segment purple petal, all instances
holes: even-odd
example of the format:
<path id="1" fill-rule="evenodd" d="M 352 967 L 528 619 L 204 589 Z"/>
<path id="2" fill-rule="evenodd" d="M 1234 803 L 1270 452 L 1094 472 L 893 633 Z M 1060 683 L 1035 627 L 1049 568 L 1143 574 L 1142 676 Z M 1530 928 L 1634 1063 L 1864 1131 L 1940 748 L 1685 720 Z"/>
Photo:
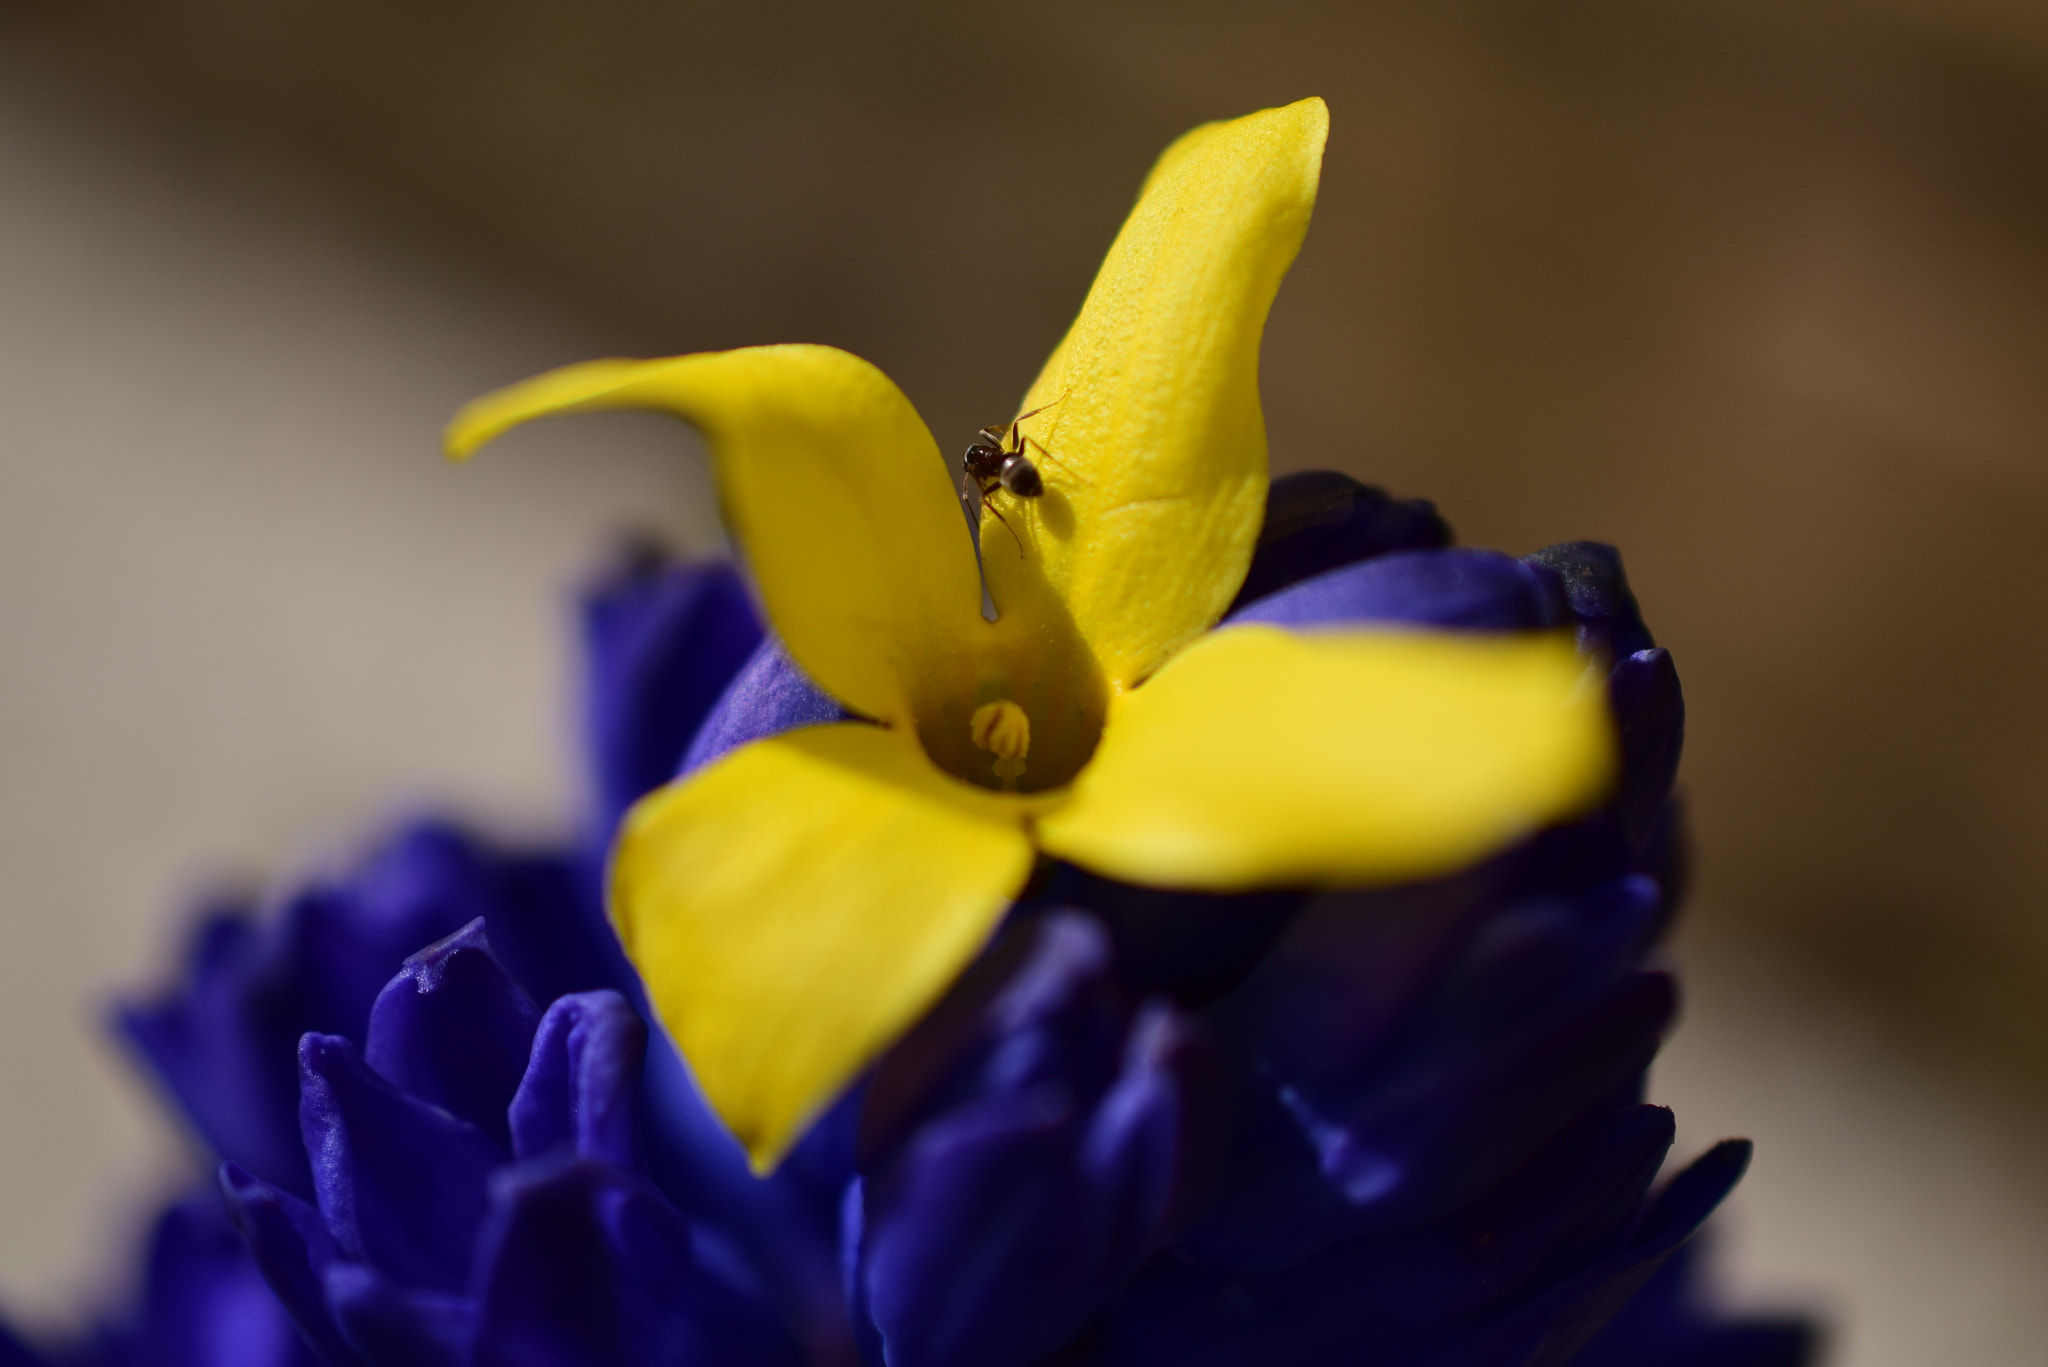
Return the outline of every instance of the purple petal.
<path id="1" fill-rule="evenodd" d="M 1226 1367 L 1250 1361 L 1265 1367 L 1322 1367 L 1333 1362 L 1367 1361 L 1403 1367 L 1554 1362 L 1545 1332 L 1580 1343 L 1585 1326 L 1613 1308 L 1606 1296 L 1626 1296 L 1643 1269 L 1668 1252 L 1675 1229 L 1694 1226 L 1726 1186 L 1682 1176 L 1669 1190 L 1681 1195 L 1677 1208 L 1660 1200 L 1634 1241 L 1611 1244 L 1589 1259 L 1586 1231 L 1607 1219 L 1610 1201 L 1632 1197 L 1631 1220 L 1671 1138 L 1671 1117 L 1658 1108 L 1629 1106 L 1584 1121 L 1491 1192 L 1442 1220 L 1354 1240 L 1293 1269 L 1262 1274 L 1201 1267 L 1171 1257 L 1159 1259 L 1109 1315 L 1099 1361 L 1107 1367 Z"/>
<path id="2" fill-rule="evenodd" d="M 408 825 L 380 844 L 357 869 L 300 890 L 261 928 L 246 908 L 228 907 L 205 918 L 193 934 L 181 985 L 149 1002 L 121 1007 L 116 1024 L 160 1078 L 203 1139 L 222 1157 L 303 1196 L 312 1192 L 298 1125 L 297 1043 L 307 1031 L 364 1039 L 372 1005 L 407 956 L 481 916 L 488 916 L 495 952 L 529 992 L 551 996 L 613 983 L 622 973 L 618 950 L 577 860 L 553 854 L 498 852 L 446 822 L 427 820 Z"/>
<path id="3" fill-rule="evenodd" d="M 850 1331 L 839 1283 L 838 1200 L 821 1210 L 813 1188 L 778 1172 L 764 1181 L 751 1174 L 742 1149 L 709 1109 L 672 1044 L 662 1037 L 650 1040 L 641 1081 L 648 1166 L 658 1186 L 692 1221 L 703 1220 L 731 1239 L 752 1267 L 774 1286 L 777 1299 L 815 1360 L 835 1363 L 851 1350 Z"/>
<path id="4" fill-rule="evenodd" d="M 360 1360 L 340 1335 L 327 1304 L 323 1276 L 335 1257 L 332 1241 L 316 1212 L 292 1195 L 254 1178 L 230 1162 L 223 1164 L 218 1178 L 231 1216 L 266 1283 L 306 1343 L 331 1367 L 356 1367 Z"/>
<path id="5" fill-rule="evenodd" d="M 684 775 L 744 744 L 798 728 L 846 720 L 852 716 L 805 675 L 787 653 L 779 639 L 771 634 L 765 638 L 713 707 L 688 747 L 677 772 Z"/>
<path id="6" fill-rule="evenodd" d="M 1394 623 L 1481 630 L 1538 630 L 1570 620 L 1563 589 L 1554 571 L 1497 552 L 1466 548 L 1399 552 L 1326 572 L 1250 602 L 1224 619 L 1225 623 L 1260 622 L 1297 628 L 1346 623 Z"/>
<path id="7" fill-rule="evenodd" d="M 470 1367 L 472 1342 L 475 1334 L 475 1307 L 466 1297 L 398 1285 L 367 1265 L 338 1261 L 327 1268 L 323 1278 L 325 1294 L 341 1334 L 369 1367 Z"/>
<path id="8" fill-rule="evenodd" d="M 266 947 L 248 909 L 229 907 L 206 914 L 192 931 L 181 985 L 147 1003 L 122 1003 L 115 1008 L 115 1028 L 144 1060 L 210 1150 L 295 1191 L 310 1193 L 310 1177 L 297 1127 L 296 1040 L 306 1027 L 296 1018 L 307 1014 L 304 997 L 279 989 L 289 978 L 266 960 Z"/>
<path id="9" fill-rule="evenodd" d="M 455 1293 L 466 1284 L 476 1232 L 483 1218 L 487 1175 L 510 1155 L 476 1126 L 398 1091 L 369 1069 L 346 1039 L 309 1034 L 301 1044 L 302 1123 L 320 1211 L 343 1257 L 362 1260 L 404 1285 Z"/>
<path id="10" fill-rule="evenodd" d="M 1295 932 L 1325 956 L 1321 968 L 1291 945 L 1216 1014 L 1237 1065 L 1234 1134 L 1215 1200 L 1183 1242 L 1193 1256 L 1254 1271 L 1291 1265 L 1338 1242 L 1396 1224 L 1435 1217 L 1469 1200 L 1520 1164 L 1591 1106 L 1629 1084 L 1648 1064 L 1673 1007 L 1669 981 L 1631 969 L 1661 908 L 1656 889 L 1647 879 L 1622 879 L 1586 899 L 1539 899 L 1495 911 L 1465 931 L 1452 958 L 1426 935 L 1414 942 L 1409 967 L 1388 986 L 1381 976 L 1399 958 L 1373 952 L 1347 958 L 1348 940 L 1375 947 L 1387 929 L 1369 918 L 1352 927 L 1311 916 Z"/>
<path id="11" fill-rule="evenodd" d="M 506 1113 L 527 1064 L 539 1014 L 531 999 L 509 975 L 492 952 L 482 918 L 408 958 L 373 1006 L 364 1056 L 369 1066 L 395 1087 L 477 1126 L 509 1149 Z"/>
<path id="12" fill-rule="evenodd" d="M 1302 471 L 1273 480 L 1269 487 L 1264 521 L 1249 570 L 1230 612 L 1298 581 L 1344 565 L 1398 551 L 1447 546 L 1451 533 L 1428 500 L 1398 500 L 1335 471 Z"/>
<path id="13" fill-rule="evenodd" d="M 1607 544 L 1582 541 L 1552 545 L 1525 557 L 1526 562 L 1548 568 L 1560 576 L 1574 620 L 1578 623 L 1580 650 L 1616 660 L 1655 646 L 1624 575 L 1619 551 Z"/>
<path id="14" fill-rule="evenodd" d="M 523 1159 L 561 1147 L 583 1157 L 606 1160 L 624 1167 L 634 1166 L 637 1150 L 637 1097 L 647 1038 L 646 1027 L 617 992 L 599 991 L 563 997 L 549 1007 L 534 1037 L 529 1064 L 509 1108 L 512 1152 Z"/>
<path id="15" fill-rule="evenodd" d="M 1806 1367 L 1821 1356 L 1822 1337 L 1815 1324 L 1782 1315 L 1732 1316 L 1715 1309 L 1697 1275 L 1700 1249 L 1709 1239 L 1705 1233 L 1683 1244 L 1665 1260 L 1646 1285 L 1572 1362 L 1574 1367 L 1635 1367 L 1646 1362 L 1682 1367 Z"/>
<path id="16" fill-rule="evenodd" d="M 116 1367 L 309 1367 L 313 1359 L 235 1227 L 218 1190 L 206 1190 L 165 1207 L 155 1223 L 146 1248 L 142 1296 L 121 1319 L 99 1324 L 90 1358 L 67 1354 L 66 1361 Z"/>
<path id="17" fill-rule="evenodd" d="M 1085 1188 L 1099 1210 L 1108 1238 L 1094 1252 L 1095 1260 L 1118 1281 L 1182 1223 L 1208 1194 L 1220 1156 L 1220 1116 L 1223 1103 L 1222 1067 L 1214 1043 L 1199 1023 L 1156 1001 L 1142 1006 L 1131 1024 L 1119 1078 L 1101 1097 L 1080 1144 L 1077 1161 Z"/>
<path id="18" fill-rule="evenodd" d="M 1591 1260 L 1587 1244 L 1612 1231 L 1617 1215 L 1626 1233 L 1641 1209 L 1643 1197 L 1671 1143 L 1674 1127 L 1670 1112 L 1659 1107 L 1631 1106 L 1588 1117 L 1472 1204 L 1432 1223 L 1368 1238 L 1333 1253 L 1333 1261 L 1368 1287 L 1381 1312 L 1418 1323 L 1439 1323 L 1474 1314 L 1531 1284 L 1546 1281 L 1545 1269 L 1575 1270 Z"/>
<path id="19" fill-rule="evenodd" d="M 584 710 L 600 831 L 609 832 L 631 802 L 667 781 L 711 708 L 762 639 L 762 625 L 737 572 L 725 562 L 673 565 L 653 555 L 632 557 L 585 592 L 581 611 L 584 654 Z"/>
<path id="20" fill-rule="evenodd" d="M 576 1160 L 523 1166 L 503 1173 L 493 1182 L 493 1212 L 480 1243 L 476 1367 L 677 1367 L 682 1364 L 728 1367 L 797 1363 L 799 1354 L 751 1287 L 727 1280 L 697 1259 L 689 1226 L 644 1180 L 614 1165 Z"/>
<path id="21" fill-rule="evenodd" d="M 1649 841 L 1662 817 L 1678 771 L 1684 739 L 1685 705 L 1677 673 L 1667 650 L 1655 647 L 1619 659 L 1609 674 L 1609 694 L 1621 741 L 1621 774 L 1611 806 L 1624 832 L 1639 848 Z"/>
<path id="22" fill-rule="evenodd" d="M 1531 1367 L 1563 1367 L 1650 1280 L 1664 1261 L 1697 1230 L 1740 1178 L 1751 1154 L 1748 1141 L 1723 1141 L 1672 1180 L 1658 1196 L 1635 1239 L 1622 1251 L 1565 1279 L 1501 1317 L 1482 1325 L 1430 1356 L 1419 1367 L 1487 1367 L 1504 1362 L 1526 1363 Z"/>
<path id="23" fill-rule="evenodd" d="M 1107 936 L 1091 918 L 1065 911 L 1019 926 L 880 1067 L 869 1091 L 877 1121 L 866 1137 L 862 1208 L 847 1220 L 861 1241 L 849 1300 L 878 1334 L 894 1367 L 998 1367 L 1031 1362 L 1065 1344 L 1129 1280 L 1205 1188 L 1214 1155 L 1220 1068 L 1204 1031 L 1161 1001 L 1133 1011 L 1113 986 Z"/>

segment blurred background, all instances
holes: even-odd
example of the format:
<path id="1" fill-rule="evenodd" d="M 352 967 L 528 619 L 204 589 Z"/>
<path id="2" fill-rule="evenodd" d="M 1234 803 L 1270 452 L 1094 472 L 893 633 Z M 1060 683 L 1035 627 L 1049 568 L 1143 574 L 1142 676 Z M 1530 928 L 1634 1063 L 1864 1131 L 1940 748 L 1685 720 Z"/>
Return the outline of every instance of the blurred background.
<path id="1" fill-rule="evenodd" d="M 847 346 L 894 376 L 947 444 L 1008 413 L 1070 317 L 1152 157 L 1191 124 L 1321 93 L 1334 120 L 1317 219 L 1268 329 L 1263 380 L 1276 470 L 1327 465 L 1440 504 L 1465 541 L 1521 552 L 1569 538 L 1612 540 L 1686 683 L 1699 885 L 1681 942 L 1691 1009 L 1656 1078 L 1689 1149 L 1742 1132 L 1760 1154 L 1718 1233 L 1724 1284 L 1740 1301 L 1826 1311 L 1839 1364 L 2048 1362 L 2048 1178 L 2038 1161 L 2048 1085 L 2048 533 L 2048 8 L 2033 0 L 1386 0 L 1374 3 L 702 4 L 630 0 L 0 0 L 0 1097 L 0 1301 L 32 1320 L 61 1318 L 103 1286 L 128 1202 L 169 1180 L 180 1148 L 98 1031 L 108 993 L 156 974 L 186 896 L 214 881 L 270 878 L 342 848 L 401 801 L 456 800 L 516 829 L 561 823 L 573 798 L 564 692 L 568 589 L 620 528 L 651 527 L 687 549 L 722 544 L 699 453 L 671 424 L 616 416 L 524 431 L 472 471 L 441 467 L 434 439 L 453 406 L 477 391 L 566 360 L 803 339 Z"/>

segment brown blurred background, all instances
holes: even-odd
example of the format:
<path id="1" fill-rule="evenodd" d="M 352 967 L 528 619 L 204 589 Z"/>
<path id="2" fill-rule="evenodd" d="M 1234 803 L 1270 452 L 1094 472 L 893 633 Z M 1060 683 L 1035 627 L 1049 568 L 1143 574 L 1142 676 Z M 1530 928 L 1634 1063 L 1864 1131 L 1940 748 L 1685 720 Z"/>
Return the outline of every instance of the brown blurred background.
<path id="1" fill-rule="evenodd" d="M 901 383 L 946 443 L 1009 411 L 1073 312 L 1151 157 L 1188 125 L 1320 93 L 1334 122 L 1317 220 L 1268 330 L 1264 382 L 1276 469 L 1329 465 L 1440 505 L 1466 541 L 1520 551 L 1575 537 L 1618 542 L 1656 633 L 1676 652 L 1691 707 L 1687 770 L 1700 856 L 1694 935 L 1736 983 L 1755 952 L 1773 975 L 1867 1012 L 1873 1049 L 2024 1106 L 2048 1092 L 2048 718 L 2048 462 L 2048 7 L 2022 0 L 1622 0 L 1039 4 L 710 5 L 633 0 L 95 0 L 8 4 L 0 12 L 14 47 L 167 124 L 228 131 L 330 178 L 338 193 L 473 269 L 526 281 L 579 323 L 513 350 L 527 369 L 601 350 L 655 354 L 788 339 L 836 343 L 873 359 Z"/>

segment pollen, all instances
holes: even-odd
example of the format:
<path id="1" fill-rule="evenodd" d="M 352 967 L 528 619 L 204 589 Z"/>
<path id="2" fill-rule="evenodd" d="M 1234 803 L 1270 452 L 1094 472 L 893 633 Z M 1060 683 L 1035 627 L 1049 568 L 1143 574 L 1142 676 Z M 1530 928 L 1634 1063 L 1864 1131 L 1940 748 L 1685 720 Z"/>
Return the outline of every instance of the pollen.
<path id="1" fill-rule="evenodd" d="M 1030 745 L 1030 724 L 1026 712 L 1014 701 L 1006 699 L 984 704 L 975 711 L 970 721 L 970 735 L 975 746 L 996 756 L 992 772 L 1010 788 L 1026 769 L 1025 761 Z"/>

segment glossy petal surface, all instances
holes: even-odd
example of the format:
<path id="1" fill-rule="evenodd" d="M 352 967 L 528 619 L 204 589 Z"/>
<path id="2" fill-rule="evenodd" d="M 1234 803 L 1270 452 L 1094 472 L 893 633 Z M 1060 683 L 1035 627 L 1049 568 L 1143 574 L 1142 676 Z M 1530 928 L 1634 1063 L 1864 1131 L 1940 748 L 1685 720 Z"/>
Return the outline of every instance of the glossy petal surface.
<path id="1" fill-rule="evenodd" d="M 1015 500 L 998 500 L 1026 543 L 1027 556 L 1005 555 L 1000 534 L 984 524 L 986 562 L 997 604 L 1007 615 L 1014 600 L 1049 588 L 1063 603 L 1112 685 L 1128 687 L 1144 679 L 1180 646 L 1216 621 L 1241 584 L 1259 533 L 1267 490 L 1266 441 L 1257 383 L 1259 347 L 1267 310 L 1304 237 L 1316 194 L 1328 118 L 1322 100 L 1312 99 L 1193 130 L 1171 146 L 1154 168 L 1069 331 L 1026 398 L 1025 410 L 1051 405 L 1022 429 L 1052 454 L 1042 467 L 1047 491 L 1026 510 Z"/>
<path id="2" fill-rule="evenodd" d="M 906 736 L 851 722 L 805 729 L 751 744 L 643 801 L 629 818 L 614 864 L 614 916 L 622 940 L 646 982 L 650 999 L 692 1067 L 707 1097 L 762 1169 L 774 1165 L 808 1120 L 930 1004 L 980 947 L 1031 868 L 1032 851 L 1021 830 L 1024 803 L 967 787 L 936 772 Z"/>
<path id="3" fill-rule="evenodd" d="M 1296 884 L 1335 886 L 1391 882 L 1445 873 L 1593 803 L 1609 781 L 1615 743 L 1600 690 L 1584 686 L 1581 662 L 1563 637 L 1470 638 L 1390 632 L 1335 632 L 1299 636 L 1261 625 L 1216 631 L 1183 653 L 1146 686 L 1120 698 L 1093 763 L 1073 789 L 1072 801 L 1040 820 L 1043 847 L 1094 870 L 1140 883 L 1216 891 Z"/>
<path id="4" fill-rule="evenodd" d="M 972 632 L 983 626 L 974 557 L 931 434 L 900 390 L 873 365 L 831 347 L 784 345 L 646 361 L 607 360 L 567 367 L 481 398 L 460 412 L 447 432 L 448 451 L 458 459 L 518 423 L 550 414 L 613 408 L 644 408 L 672 412 L 699 427 L 711 449 L 728 523 L 746 555 L 771 620 L 795 660 L 832 695 L 863 715 L 908 725 L 920 689 L 947 686 L 960 675 Z"/>

